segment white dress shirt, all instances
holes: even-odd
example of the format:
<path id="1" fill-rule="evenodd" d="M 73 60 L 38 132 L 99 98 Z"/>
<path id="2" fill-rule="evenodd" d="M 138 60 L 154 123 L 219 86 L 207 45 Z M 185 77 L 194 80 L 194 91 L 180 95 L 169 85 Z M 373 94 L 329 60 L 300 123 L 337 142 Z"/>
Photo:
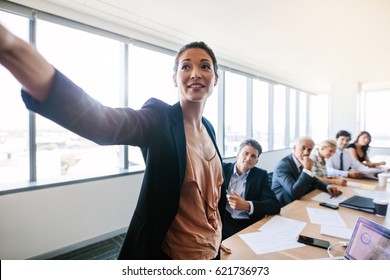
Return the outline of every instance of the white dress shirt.
<path id="1" fill-rule="evenodd" d="M 245 199 L 246 180 L 250 170 L 240 175 L 237 172 L 236 163 L 234 166 L 234 172 L 231 177 L 229 184 L 228 190 L 228 194 L 232 194 L 234 192 L 233 191 L 240 195 L 241 197 Z M 226 210 L 230 213 L 231 213 L 232 218 L 237 219 L 249 219 L 249 215 L 253 213 L 254 209 L 252 201 L 248 201 L 250 205 L 250 209 L 249 211 L 239 210 L 235 210 L 231 208 L 228 202 L 227 201 Z"/>
<path id="2" fill-rule="evenodd" d="M 351 169 L 361 172 L 370 174 L 382 172 L 383 170 L 375 168 L 370 168 L 362 164 L 354 158 L 348 149 L 343 149 L 343 170 L 340 170 L 340 156 L 341 152 L 338 148 L 332 157 L 326 159 L 326 163 L 327 175 L 329 177 L 337 176 L 342 177 L 348 177 L 348 171 Z"/>

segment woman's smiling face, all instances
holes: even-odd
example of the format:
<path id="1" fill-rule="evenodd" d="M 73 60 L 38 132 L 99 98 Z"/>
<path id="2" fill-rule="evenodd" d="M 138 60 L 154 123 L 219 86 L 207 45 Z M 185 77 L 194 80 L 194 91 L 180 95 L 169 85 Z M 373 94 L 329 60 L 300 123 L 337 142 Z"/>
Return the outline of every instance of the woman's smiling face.
<path id="1" fill-rule="evenodd" d="M 178 72 L 173 77 L 175 85 L 179 90 L 180 99 L 196 102 L 205 101 L 211 94 L 215 85 L 217 84 L 217 77 L 214 71 L 214 66 L 211 58 L 205 50 L 198 48 L 190 48 L 182 53 L 179 58 Z"/>

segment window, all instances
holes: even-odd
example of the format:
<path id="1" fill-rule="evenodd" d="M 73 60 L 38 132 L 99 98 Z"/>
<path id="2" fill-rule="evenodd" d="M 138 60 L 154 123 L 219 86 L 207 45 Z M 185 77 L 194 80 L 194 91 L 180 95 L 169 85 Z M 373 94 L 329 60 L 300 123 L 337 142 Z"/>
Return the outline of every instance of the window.
<path id="1" fill-rule="evenodd" d="M 105 105 L 112 106 L 120 106 L 120 89 L 121 42 L 93 34 L 41 20 L 37 20 L 37 47 L 44 57 L 58 69 L 69 77 L 93 97 Z M 66 175 L 79 175 L 83 174 L 94 175 L 100 175 L 114 172 L 118 172 L 120 164 L 119 159 L 119 146 L 100 146 L 74 134 L 41 116 L 37 116 L 37 133 L 36 137 L 37 153 L 37 180 L 57 178 Z"/>
<path id="2" fill-rule="evenodd" d="M 298 109 L 296 108 L 300 105 L 297 102 L 297 91 L 294 89 L 290 89 L 289 92 L 289 123 L 288 128 L 289 133 L 288 138 L 289 136 L 289 146 L 293 146 L 295 140 L 298 135 L 297 125 L 297 121 L 299 118 L 299 116 L 297 116 Z"/>
<path id="3" fill-rule="evenodd" d="M 328 120 L 329 116 L 328 111 L 328 95 L 309 95 L 310 99 L 310 107 L 309 116 L 310 114 L 309 120 L 309 124 L 311 133 L 310 134 L 315 142 L 318 143 L 328 138 Z"/>
<path id="4" fill-rule="evenodd" d="M 286 101 L 286 87 L 283 85 L 274 85 L 274 105 L 273 109 L 274 117 L 274 149 L 281 149 L 285 148 L 285 142 L 284 144 L 285 136 L 286 109 L 287 106 Z"/>
<path id="5" fill-rule="evenodd" d="M 387 127 L 387 121 L 390 116 L 388 109 L 388 105 L 390 104 L 390 89 L 384 89 L 382 90 L 375 90 L 366 92 L 363 96 L 364 114 L 364 125 L 363 130 L 368 131 L 371 135 L 372 141 L 370 144 L 370 146 L 390 148 L 390 131 Z"/>
<path id="6" fill-rule="evenodd" d="M 300 119 L 299 126 L 299 136 L 303 136 L 308 135 L 310 136 L 308 131 L 307 130 L 307 102 L 308 98 L 306 93 L 304 92 L 299 92 L 299 121 Z"/>
<path id="7" fill-rule="evenodd" d="M 269 116 L 268 118 L 269 110 L 269 83 L 258 80 L 253 80 L 253 102 L 252 106 L 253 106 L 252 110 L 253 114 L 253 122 L 252 120 L 253 126 L 252 137 L 260 143 L 262 147 L 263 151 L 268 151 L 268 128 Z"/>
<path id="8" fill-rule="evenodd" d="M 218 116 L 219 112 L 218 107 L 218 99 L 219 95 L 218 86 L 215 86 L 212 94 L 207 100 L 203 115 L 208 121 L 210 121 L 213 126 L 216 133 L 217 133 L 218 125 L 219 125 L 218 120 Z"/>
<path id="9" fill-rule="evenodd" d="M 0 83 L 1 87 L 0 92 L 2 92 L 6 101 L 0 102 L 0 182 L 3 184 L 12 183 L 20 181 L 29 181 L 29 175 L 28 122 L 29 115 L 28 111 L 25 107 L 21 99 L 20 94 L 21 86 L 15 78 L 4 68 L 0 65 Z M 29 22 L 27 18 L 0 11 L 0 16 L 2 24 L 24 40 L 28 41 L 29 27 Z"/>
<path id="10" fill-rule="evenodd" d="M 157 98 L 169 104 L 173 104 L 178 102 L 178 94 L 173 81 L 173 76 L 174 56 L 168 55 L 147 49 L 131 45 L 129 48 L 129 73 L 128 77 L 129 81 L 129 107 L 136 109 L 140 109 L 147 100 L 152 97 Z M 138 147 L 130 146 L 128 148 L 128 155 L 129 168 L 144 166 L 144 161 L 140 150 Z"/>
<path id="11" fill-rule="evenodd" d="M 224 115 L 225 123 L 225 147 L 224 152 L 225 156 L 235 156 L 237 153 L 239 145 L 246 137 L 247 102 L 247 77 L 226 71 L 225 76 L 225 117 Z"/>

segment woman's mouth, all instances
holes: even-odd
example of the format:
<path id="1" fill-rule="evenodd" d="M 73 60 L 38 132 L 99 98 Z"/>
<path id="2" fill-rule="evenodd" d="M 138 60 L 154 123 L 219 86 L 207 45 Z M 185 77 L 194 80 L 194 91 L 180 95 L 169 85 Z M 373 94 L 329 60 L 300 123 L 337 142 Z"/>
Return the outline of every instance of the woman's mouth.
<path id="1" fill-rule="evenodd" d="M 205 87 L 204 85 L 197 83 L 193 83 L 195 84 L 191 84 L 187 86 L 188 88 L 197 89 L 201 89 Z"/>

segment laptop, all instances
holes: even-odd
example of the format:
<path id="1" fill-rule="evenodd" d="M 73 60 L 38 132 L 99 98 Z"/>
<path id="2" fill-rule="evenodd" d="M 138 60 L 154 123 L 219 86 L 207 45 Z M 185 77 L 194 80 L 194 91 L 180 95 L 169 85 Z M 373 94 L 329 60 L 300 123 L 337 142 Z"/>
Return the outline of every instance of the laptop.
<path id="1" fill-rule="evenodd" d="M 339 203 L 340 206 L 344 206 L 345 207 L 362 211 L 370 213 L 375 213 L 375 207 L 372 198 L 365 197 L 356 195 L 353 196 Z"/>
<path id="2" fill-rule="evenodd" d="M 331 259 L 358 260 L 390 260 L 390 230 L 374 222 L 363 217 L 359 217 L 355 225 L 351 238 L 349 242 L 346 250 L 344 256 L 340 257 L 328 258 Z"/>

